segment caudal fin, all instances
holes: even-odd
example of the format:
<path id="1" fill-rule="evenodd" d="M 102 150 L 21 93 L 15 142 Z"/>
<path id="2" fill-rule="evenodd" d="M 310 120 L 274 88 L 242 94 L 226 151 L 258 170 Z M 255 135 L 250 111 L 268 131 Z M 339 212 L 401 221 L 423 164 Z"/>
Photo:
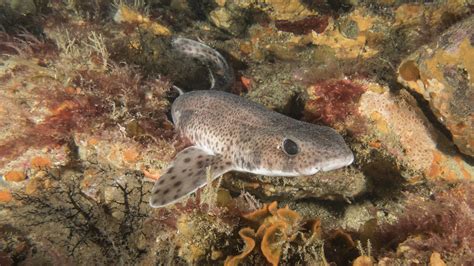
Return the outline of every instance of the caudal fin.
<path id="1" fill-rule="evenodd" d="M 233 84 L 234 80 L 234 73 L 232 68 L 230 67 L 225 59 L 219 52 L 205 44 L 189 39 L 181 37 L 177 37 L 172 39 L 172 47 L 177 51 L 189 57 L 197 59 L 203 63 L 207 64 L 209 71 L 211 83 L 211 89 L 222 90 L 227 90 Z"/>

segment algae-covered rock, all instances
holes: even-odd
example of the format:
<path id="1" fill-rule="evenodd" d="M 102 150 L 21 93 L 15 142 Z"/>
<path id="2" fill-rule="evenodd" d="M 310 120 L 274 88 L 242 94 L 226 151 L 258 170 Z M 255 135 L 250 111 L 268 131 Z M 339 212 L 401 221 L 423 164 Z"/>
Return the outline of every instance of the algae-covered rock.
<path id="1" fill-rule="evenodd" d="M 124 23 L 128 24 L 135 25 L 144 30 L 149 31 L 155 35 L 159 36 L 162 35 L 166 36 L 171 35 L 171 31 L 166 27 L 157 22 L 151 21 L 150 18 L 143 14 L 142 14 L 136 10 L 134 10 L 129 7 L 125 5 L 119 5 L 116 12 L 114 16 L 114 21 L 118 23 Z"/>
<path id="2" fill-rule="evenodd" d="M 232 233 L 234 225 L 230 224 L 219 218 L 208 215 L 204 213 L 191 213 L 187 215 L 185 214 L 178 218 L 177 225 L 178 233 L 176 237 L 176 242 L 179 247 L 179 255 L 185 259 L 189 263 L 197 262 L 206 258 L 210 259 L 212 250 L 221 249 L 217 242 L 224 237 L 228 236 Z"/>
<path id="3" fill-rule="evenodd" d="M 471 17 L 449 29 L 434 42 L 430 45 L 424 46 L 406 58 L 400 65 L 398 69 L 398 80 L 407 87 L 423 96 L 429 103 L 431 109 L 441 123 L 445 125 L 451 133 L 454 142 L 463 153 L 474 157 L 474 87 L 473 83 L 474 67 L 473 61 L 474 53 L 474 17 Z"/>
<path id="4" fill-rule="evenodd" d="M 2 130 L 0 134 L 0 172 L 17 171 L 24 171 L 33 166 L 31 162 L 35 157 L 40 156 L 47 158 L 55 165 L 65 165 L 68 161 L 68 147 L 62 143 L 58 143 L 55 139 L 55 132 L 64 130 L 64 125 L 58 122 L 64 113 L 75 107 L 76 103 L 57 97 L 57 93 L 65 88 L 53 78 L 54 74 L 51 69 L 41 65 L 42 60 L 40 55 L 18 56 L 10 57 L 3 55 L 0 60 L 3 60 L 0 69 L 0 85 L 2 89 L 0 93 L 0 126 Z"/>
<path id="5" fill-rule="evenodd" d="M 158 86 L 158 80 L 146 84 L 132 68 L 109 64 L 109 53 L 103 37 L 100 33 L 94 32 L 76 34 L 75 38 L 55 27 L 51 27 L 46 32 L 51 39 L 24 34 L 25 42 L 0 32 L 0 46 L 2 50 L 0 69 L 0 101 L 2 105 L 0 109 L 0 175 L 4 176 L 5 181 L 0 182 L 0 189 L 9 191 L 13 193 L 24 192 L 28 195 L 35 195 L 48 189 L 55 180 L 50 172 L 55 168 L 80 165 L 87 167 L 92 166 L 112 170 L 134 169 L 147 173 L 159 170 L 173 151 L 171 144 L 163 140 L 172 136 L 171 127 L 165 114 L 159 110 L 167 107 L 167 102 L 157 95 L 165 91 L 167 86 L 165 82 Z M 92 174 L 88 173 L 79 181 L 82 191 L 92 199 L 99 201 L 97 188 L 103 186 L 103 178 L 98 178 L 100 170 Z M 140 105 L 150 108 L 148 114 L 141 108 L 135 109 Z M 171 132 L 167 137 L 165 131 Z"/>
<path id="6" fill-rule="evenodd" d="M 463 159 L 450 144 L 448 139 L 432 126 L 419 107 L 413 96 L 403 90 L 397 93 L 393 93 L 386 87 L 370 81 L 362 80 L 356 80 L 350 81 L 344 80 L 342 81 L 321 81 L 308 88 L 309 99 L 306 103 L 305 110 L 308 119 L 315 119 L 350 133 L 355 140 L 353 147 L 356 159 L 364 170 L 386 178 L 395 175 L 400 175 L 412 181 L 425 177 L 431 179 L 441 178 L 446 180 L 465 179 L 472 180 L 474 173 L 474 168 Z M 325 96 L 321 98 L 321 91 Z"/>
<path id="7" fill-rule="evenodd" d="M 261 197 L 279 199 L 291 199 L 293 200 L 307 198 L 314 198 L 338 200 L 342 200 L 355 197 L 362 194 L 368 190 L 368 181 L 364 175 L 359 171 L 351 168 L 325 172 L 321 172 L 311 176 L 291 177 L 248 176 L 241 174 L 230 175 L 224 179 L 224 183 L 232 190 L 238 191 L 245 190 L 258 195 Z"/>
<path id="8" fill-rule="evenodd" d="M 416 28 L 422 29 L 427 27 L 434 28 L 441 28 L 445 27 L 460 17 L 469 14 L 469 8 L 470 2 L 467 0 L 456 0 L 452 1 L 433 1 L 433 3 L 429 5 L 422 3 L 402 3 L 395 7 L 393 11 L 394 15 L 394 27 L 404 28 L 408 30 Z"/>
<path id="9" fill-rule="evenodd" d="M 465 179 L 472 180 L 474 176 L 474 168 L 461 158 L 450 144 L 448 139 L 432 126 L 419 108 L 415 99 L 406 90 L 394 95 L 384 88 L 384 92 L 369 90 L 361 96 L 358 110 L 365 121 L 367 135 L 361 139 L 372 150 L 377 150 L 394 160 L 397 169 L 406 179 L 415 180 L 421 176 L 431 179 L 441 178 L 446 180 Z"/>
<path id="10" fill-rule="evenodd" d="M 247 25 L 245 22 L 246 16 L 244 10 L 230 3 L 227 7 L 218 7 L 210 12 L 209 17 L 210 21 L 217 27 L 236 36 L 242 33 L 246 29 Z"/>
<path id="11" fill-rule="evenodd" d="M 305 52 L 297 53 L 295 48 L 290 45 L 282 45 L 272 44 L 272 39 L 266 39 L 265 35 L 252 46 L 259 47 L 251 52 L 259 58 L 267 57 L 277 61 L 272 64 L 267 66 L 261 65 L 256 65 L 246 71 L 244 77 L 249 78 L 251 81 L 246 97 L 265 106 L 270 109 L 286 114 L 295 114 L 300 103 L 299 97 L 304 90 L 302 85 L 294 82 L 293 74 L 294 70 L 294 60 L 297 59 L 303 61 L 310 56 Z M 281 37 L 286 39 L 286 35 Z"/>
<path id="12" fill-rule="evenodd" d="M 260 8 L 264 11 L 269 14 L 272 19 L 283 20 L 294 20 L 301 19 L 308 16 L 317 14 L 312 10 L 301 0 L 266 0 L 262 2 Z"/>
<path id="13" fill-rule="evenodd" d="M 298 84 L 291 82 L 291 74 L 290 70 L 291 66 L 288 64 L 280 64 L 280 68 L 283 72 L 276 72 L 271 68 L 261 68 L 256 70 L 251 75 L 253 81 L 252 88 L 246 96 L 251 100 L 259 103 L 270 109 L 280 112 L 288 114 L 292 113 L 293 109 L 297 103 L 297 99 L 303 88 Z"/>
<path id="14" fill-rule="evenodd" d="M 24 15 L 34 13 L 38 12 L 36 11 L 43 7 L 41 6 L 46 6 L 46 2 L 44 1 L 24 0 L 14 0 L 10 1 L 0 1 L 0 7 L 3 5 L 7 6 L 9 3 L 9 7 L 14 11 L 20 14 Z"/>
<path id="15" fill-rule="evenodd" d="M 384 27 L 387 27 L 386 22 L 380 17 L 373 14 L 366 9 L 362 8 L 356 10 L 337 20 L 329 20 L 329 24 L 325 32 L 320 33 L 313 31 L 311 34 L 311 39 L 313 44 L 327 46 L 334 50 L 337 57 L 340 58 L 369 58 L 379 53 L 380 47 L 377 46 L 377 39 L 380 39 L 379 35 L 383 34 Z"/>
<path id="16" fill-rule="evenodd" d="M 360 231 L 360 228 L 370 220 L 375 219 L 376 215 L 376 207 L 369 202 L 361 202 L 363 203 L 353 204 L 348 206 L 345 211 L 344 216 L 342 220 L 342 228 L 352 231 Z"/>
<path id="17" fill-rule="evenodd" d="M 110 167 L 116 169 L 127 169 L 142 170 L 148 175 L 158 175 L 159 171 L 164 168 L 174 152 L 172 145 L 163 141 L 158 141 L 152 146 L 143 146 L 138 142 L 126 136 L 118 130 L 107 130 L 100 133 L 94 134 L 77 133 L 74 137 L 79 157 L 86 165 L 93 165 L 98 164 L 104 167 Z"/>

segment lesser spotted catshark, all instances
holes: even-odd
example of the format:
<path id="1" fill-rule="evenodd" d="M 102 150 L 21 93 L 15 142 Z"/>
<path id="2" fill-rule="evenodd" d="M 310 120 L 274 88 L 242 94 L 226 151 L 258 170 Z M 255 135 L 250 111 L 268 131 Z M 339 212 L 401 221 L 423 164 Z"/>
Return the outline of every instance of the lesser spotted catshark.
<path id="1" fill-rule="evenodd" d="M 153 187 L 150 201 L 151 207 L 160 207 L 170 204 L 195 191 L 207 183 L 206 169 L 210 166 L 211 180 L 216 178 L 229 171 L 238 171 L 271 176 L 294 176 L 311 175 L 321 170 L 328 171 L 350 165 L 354 159 L 353 154 L 339 134 L 331 128 L 299 121 L 270 110 L 259 104 L 233 94 L 215 90 L 187 92 L 179 96 L 171 106 L 172 119 L 178 132 L 189 140 L 193 145 L 179 152 L 173 161 Z M 172 41 L 173 47 L 183 53 L 206 62 L 214 73 L 212 79 L 212 88 L 227 87 L 233 76 L 227 63 L 221 54 L 207 45 L 192 40 L 178 37 Z"/>

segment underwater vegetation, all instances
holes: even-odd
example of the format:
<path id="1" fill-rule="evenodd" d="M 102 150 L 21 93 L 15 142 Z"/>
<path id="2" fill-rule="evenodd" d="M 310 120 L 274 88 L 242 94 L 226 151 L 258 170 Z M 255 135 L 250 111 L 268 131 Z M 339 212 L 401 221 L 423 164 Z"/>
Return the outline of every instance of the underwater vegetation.
<path id="1" fill-rule="evenodd" d="M 472 2 L 463 0 L 418 2 L 396 1 L 374 1 L 230 0 L 186 1 L 182 0 L 100 1 L 17 0 L 0 2 L 0 218 L 0 265 L 84 265 L 88 264 L 213 265 L 474 265 L 474 210 L 473 59 L 474 22 Z M 230 91 L 297 119 L 334 128 L 341 134 L 355 155 L 355 162 L 346 168 L 303 177 L 275 177 L 229 173 L 177 203 L 160 209 L 152 209 L 148 204 L 152 184 L 177 153 L 189 144 L 175 132 L 169 116 L 170 106 L 176 96 L 172 85 L 188 90 L 207 89 L 210 85 L 208 66 L 185 58 L 171 48 L 170 39 L 176 36 L 200 40 L 220 52 L 234 69 L 236 79 Z"/>
<path id="2" fill-rule="evenodd" d="M 107 192 L 109 196 L 101 202 L 96 202 L 90 199 L 87 194 L 83 193 L 81 177 L 68 172 L 58 174 L 62 176 L 56 176 L 55 170 L 44 174 L 48 180 L 44 180 L 43 188 L 33 192 L 29 191 L 14 194 L 15 203 L 6 207 L 15 209 L 13 228 L 21 228 L 23 234 L 28 233 L 35 236 L 35 247 L 40 248 L 39 252 L 33 253 L 25 246 L 23 255 L 25 260 L 35 264 L 40 261 L 50 264 L 70 263 L 85 256 L 85 253 L 92 252 L 96 258 L 96 263 L 109 263 L 114 262 L 125 263 L 134 261 L 141 255 L 143 247 L 135 239 L 143 237 L 141 231 L 146 213 L 145 195 L 147 194 L 142 182 L 142 174 L 133 172 L 125 173 L 126 183 L 121 183 L 112 180 Z M 13 244 L 31 245 L 30 241 Z M 52 246 L 53 250 L 47 250 Z"/>
<path id="3" fill-rule="evenodd" d="M 309 92 L 309 98 L 306 104 L 305 108 L 312 110 L 311 114 L 309 111 L 306 120 L 313 121 L 322 121 L 324 124 L 333 125 L 337 122 L 342 120 L 349 116 L 354 114 L 357 110 L 354 104 L 364 92 L 364 88 L 347 80 L 326 80 L 315 84 L 308 88 Z"/>
<path id="4" fill-rule="evenodd" d="M 396 223 L 382 225 L 378 230 L 378 240 L 388 249 L 396 247 L 397 259 L 414 260 L 424 252 L 429 253 L 433 252 L 455 254 L 459 261 L 469 264 L 474 261 L 474 257 L 472 253 L 473 245 L 473 235 L 471 230 L 473 223 L 473 213 L 474 203 L 472 199 L 472 195 L 474 188 L 471 183 L 458 184 L 451 188 L 436 188 L 439 190 L 433 192 L 428 199 L 413 195 L 407 195 L 406 204 L 403 213 L 400 214 Z"/>

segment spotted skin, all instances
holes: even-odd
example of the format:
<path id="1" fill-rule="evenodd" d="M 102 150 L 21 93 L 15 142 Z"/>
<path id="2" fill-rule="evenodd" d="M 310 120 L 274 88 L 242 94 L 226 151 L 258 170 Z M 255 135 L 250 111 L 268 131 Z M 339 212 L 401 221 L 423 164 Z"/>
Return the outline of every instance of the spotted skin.
<path id="1" fill-rule="evenodd" d="M 287 117 L 241 97 L 229 93 L 218 91 L 193 91 L 179 96 L 172 105 L 172 116 L 176 129 L 194 145 L 180 152 L 166 172 L 156 183 L 152 191 L 150 203 L 152 207 L 160 207 L 170 204 L 191 193 L 206 184 L 205 168 L 210 166 L 213 179 L 229 171 L 237 171 L 274 176 L 292 176 L 311 175 L 321 170 L 326 171 L 346 166 L 352 163 L 354 157 L 341 136 L 331 128 L 307 123 Z M 287 155 L 282 148 L 284 139 L 290 139 L 296 143 L 299 151 L 296 155 Z"/>
<path id="2" fill-rule="evenodd" d="M 233 83 L 234 79 L 234 73 L 232 68 L 228 64 L 224 57 L 218 52 L 214 49 L 202 43 L 190 39 L 179 37 L 177 37 L 172 39 L 172 45 L 173 49 L 189 57 L 194 58 L 198 60 L 207 64 L 210 73 L 211 81 L 211 90 L 215 89 L 224 91 L 230 87 Z"/>
<path id="3" fill-rule="evenodd" d="M 261 105 L 235 95 L 221 91 L 211 90 L 207 91 L 194 91 L 180 95 L 172 105 L 171 111 L 176 130 L 194 145 L 179 153 L 161 178 L 155 183 L 150 200 L 151 207 L 160 207 L 171 204 L 205 185 L 207 180 L 205 168 L 211 167 L 211 180 L 229 171 L 237 171 L 272 176 L 294 176 L 311 175 L 321 170 L 328 171 L 350 165 L 354 159 L 353 154 L 339 134 L 333 129 L 296 120 L 268 109 Z M 197 42 L 181 38 L 179 47 L 193 46 L 192 50 L 188 47 L 186 53 L 201 54 L 210 49 L 215 55 L 206 60 L 215 60 L 216 66 L 223 74 L 226 70 L 226 65 L 222 65 L 218 53 L 207 46 L 195 46 Z M 296 145 L 296 153 L 294 147 L 290 153 L 285 150 L 283 143 L 289 140 Z"/>
<path id="4" fill-rule="evenodd" d="M 228 171 L 231 164 L 223 160 L 221 156 L 210 155 L 203 150 L 196 147 L 189 147 L 177 154 L 177 155 L 172 163 L 168 167 L 163 175 L 159 179 L 152 190 L 152 196 L 150 200 L 151 207 L 160 207 L 171 203 L 193 192 L 207 183 L 207 168 L 210 167 L 211 179 L 213 179 Z"/>

